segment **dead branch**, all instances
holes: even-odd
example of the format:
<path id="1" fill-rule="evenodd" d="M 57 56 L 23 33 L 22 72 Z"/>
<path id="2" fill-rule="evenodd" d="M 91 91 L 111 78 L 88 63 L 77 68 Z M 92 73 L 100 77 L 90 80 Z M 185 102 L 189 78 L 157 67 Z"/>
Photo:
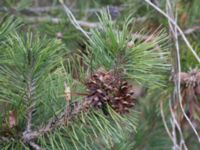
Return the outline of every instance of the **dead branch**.
<path id="1" fill-rule="evenodd" d="M 177 30 L 180 34 L 180 35 L 191 52 L 199 63 L 200 63 L 200 59 L 198 55 L 191 45 L 187 38 L 182 30 L 173 19 L 169 16 L 162 10 L 150 1 L 149 0 L 145 0 L 146 3 L 148 4 L 161 14 L 167 19 L 172 23 L 170 24 L 173 24 Z M 200 137 L 199 140 L 200 142 Z"/>
<path id="2" fill-rule="evenodd" d="M 32 23 L 43 22 L 47 22 L 55 24 L 63 23 L 64 21 L 64 19 L 54 17 L 44 16 L 42 17 L 30 17 L 24 18 L 27 23 Z M 77 23 L 81 26 L 85 28 L 95 28 L 99 26 L 99 23 L 97 22 L 91 22 L 79 20 L 77 20 Z"/>
<path id="3" fill-rule="evenodd" d="M 16 8 L 0 7 L 0 12 L 5 13 L 17 13 L 25 15 L 37 16 L 43 14 L 48 14 L 55 11 L 60 11 L 62 8 L 62 6 L 58 5 L 59 6 L 54 6 L 38 7 L 33 7 L 22 9 L 20 10 Z M 99 12 L 101 9 L 96 8 L 92 8 L 90 9 L 86 9 L 85 12 L 87 14 L 91 14 Z M 79 13 L 81 11 L 78 9 L 71 9 L 71 11 L 75 13 Z M 121 7 L 117 8 L 121 11 L 123 8 Z"/>

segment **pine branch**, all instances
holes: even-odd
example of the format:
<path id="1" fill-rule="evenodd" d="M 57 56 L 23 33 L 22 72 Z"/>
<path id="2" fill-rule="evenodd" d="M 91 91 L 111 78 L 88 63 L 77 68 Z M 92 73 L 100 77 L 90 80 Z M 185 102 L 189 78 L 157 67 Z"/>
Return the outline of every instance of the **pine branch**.
<path id="1" fill-rule="evenodd" d="M 31 74 L 29 80 L 31 81 L 28 81 L 27 93 L 26 94 L 27 98 L 25 98 L 26 103 L 30 106 L 28 106 L 26 111 L 27 113 L 27 120 L 26 131 L 24 132 L 28 131 L 28 133 L 31 129 L 32 119 L 32 114 L 33 106 L 32 101 L 32 97 L 35 87 L 34 89 L 34 84 L 31 77 L 32 76 Z"/>
<path id="2" fill-rule="evenodd" d="M 33 110 L 32 106 L 29 106 L 27 109 L 27 120 L 26 131 L 24 132 L 28 132 L 31 131 L 32 121 L 32 110 Z"/>
<path id="3" fill-rule="evenodd" d="M 77 103 L 73 110 L 72 111 L 66 110 L 62 111 L 60 114 L 48 121 L 47 125 L 41 127 L 37 130 L 25 132 L 24 131 L 23 136 L 22 138 L 25 143 L 30 143 L 31 141 L 36 139 L 43 135 L 48 134 L 46 133 L 52 132 L 56 129 L 57 129 L 62 126 L 68 124 L 72 119 L 83 111 L 86 111 L 87 109 L 90 105 L 90 101 L 86 100 L 88 99 L 83 99 L 81 102 Z"/>
<path id="4" fill-rule="evenodd" d="M 25 130 L 20 138 L 23 143 L 37 150 L 41 149 L 40 145 L 37 145 L 36 140 L 41 141 L 40 137 L 45 135 L 45 140 L 51 140 L 51 133 L 52 133 L 61 127 L 68 133 L 70 128 L 66 127 L 69 122 L 74 121 L 73 119 L 84 111 L 87 112 L 91 102 L 86 98 L 79 102 L 72 107 L 66 106 L 66 109 L 57 115 L 52 117 L 45 125 L 41 126 L 41 123 L 37 120 L 49 118 L 49 114 L 36 116 L 36 117 L 33 123 L 36 127 L 36 129 L 32 129 L 32 117 L 33 103 L 31 100 L 33 87 L 31 77 L 28 81 L 28 89 L 26 89 L 27 85 L 23 82 L 27 80 L 26 76 L 28 75 L 30 67 L 29 64 L 24 69 L 21 64 L 27 64 L 27 59 L 30 56 L 26 49 L 34 47 L 34 52 L 31 58 L 35 63 L 37 67 L 33 67 L 35 65 L 31 65 L 34 69 L 35 73 L 34 79 L 38 81 L 38 75 L 42 83 L 36 83 L 39 86 L 44 83 L 41 87 L 37 89 L 37 92 L 34 98 L 38 107 L 36 113 L 44 112 L 42 103 L 49 108 L 47 112 L 51 113 L 51 103 L 47 100 L 51 100 L 52 97 L 40 90 L 52 90 L 45 81 L 49 82 L 49 80 L 42 80 L 50 74 L 55 67 L 53 62 L 58 60 L 63 55 L 56 55 L 58 52 L 56 47 L 52 48 L 52 44 L 48 44 L 48 48 L 44 45 L 40 45 L 40 38 L 38 43 L 32 44 L 32 37 L 28 41 L 26 46 L 19 37 L 20 40 L 12 43 L 13 39 L 10 39 L 11 48 L 9 48 L 10 54 L 16 58 L 15 63 L 13 60 L 13 66 L 9 68 L 11 70 L 9 75 L 18 79 L 17 72 L 18 70 L 22 71 L 18 74 L 23 74 L 25 69 L 25 78 L 23 76 L 20 84 L 15 87 L 17 95 L 24 95 L 18 92 L 22 87 L 24 92 L 26 92 L 27 98 L 26 121 Z M 107 18 L 103 18 L 106 16 L 102 16 L 101 21 L 103 29 L 92 32 L 92 36 L 87 34 L 81 27 L 80 23 L 75 18 L 68 8 L 64 6 L 68 16 L 73 25 L 87 37 L 93 39 L 90 41 L 91 51 L 99 58 L 99 66 L 103 66 L 102 61 L 108 60 L 113 61 L 114 66 L 121 65 L 124 69 L 123 63 L 125 62 L 128 69 L 124 71 L 125 73 L 129 72 L 129 75 L 134 74 L 131 79 L 138 77 L 138 80 L 141 76 L 145 79 L 152 74 L 156 75 L 146 80 L 152 80 L 158 79 L 159 71 L 166 71 L 167 66 L 164 61 L 160 61 L 160 52 L 157 56 L 157 51 L 154 52 L 155 45 L 159 43 L 158 41 L 165 39 L 165 36 L 157 37 L 152 36 L 148 37 L 145 42 L 137 42 L 135 45 L 128 40 L 132 40 L 128 33 L 128 24 L 124 24 L 123 31 L 119 31 L 118 28 L 114 28 L 112 20 L 109 20 L 110 16 Z M 122 134 L 117 135 L 119 131 L 123 132 L 127 129 L 123 129 L 124 125 L 131 126 L 128 130 L 134 131 L 134 124 L 133 117 L 129 118 L 131 121 L 125 119 L 118 113 L 115 117 L 113 112 L 109 117 L 109 119 L 101 114 L 98 116 L 87 116 L 85 125 L 87 126 L 81 134 L 87 134 L 86 136 L 91 136 L 93 139 L 93 135 L 97 137 L 96 139 L 100 144 L 105 139 L 105 145 L 113 144 L 111 140 L 114 134 L 120 137 L 120 138 L 114 136 L 113 141 L 118 141 L 124 135 Z M 78 138 L 73 139 L 73 135 L 76 136 L 76 132 L 66 135 L 70 137 L 70 143 L 74 142 L 75 146 L 82 142 L 78 140 Z M 105 58 L 101 59 L 97 52 L 103 52 Z M 12 70 L 15 66 L 22 67 L 17 70 Z M 62 101 L 58 107 L 54 109 L 57 110 L 63 105 Z M 107 69 L 113 69 L 113 65 L 110 65 Z M 101 134 L 103 138 L 99 141 L 99 134 Z M 84 125 L 80 120 L 77 125 Z M 43 96 L 40 102 L 38 99 L 42 94 Z M 50 80 L 51 84 L 54 85 L 54 80 Z M 70 125 L 73 129 L 76 124 Z M 15 79 L 10 83 L 16 83 Z M 92 129 L 92 135 L 88 135 Z M 13 95 L 10 100 L 15 99 Z M 155 69 L 157 72 L 150 72 Z M 88 128 L 88 122 L 90 123 L 89 130 Z M 53 88 L 58 88 L 55 84 Z M 38 142 L 42 146 L 43 142 Z M 94 28 L 97 26 L 95 25 L 90 28 Z M 106 143 L 108 138 L 110 142 Z M 19 44 L 21 47 L 16 48 Z M 57 142 L 56 138 L 52 139 Z M 21 51 L 21 55 L 17 54 Z M 17 59 L 23 60 L 19 62 Z M 25 58 L 25 60 L 21 59 L 19 58 Z M 9 60 L 12 61 L 13 57 Z M 125 55 L 125 59 L 122 57 Z M 63 136 L 60 133 L 59 136 Z M 138 70 L 139 76 L 137 73 Z"/>
<path id="5" fill-rule="evenodd" d="M 30 142 L 29 145 L 35 150 L 43 150 L 40 146 L 33 142 Z"/>

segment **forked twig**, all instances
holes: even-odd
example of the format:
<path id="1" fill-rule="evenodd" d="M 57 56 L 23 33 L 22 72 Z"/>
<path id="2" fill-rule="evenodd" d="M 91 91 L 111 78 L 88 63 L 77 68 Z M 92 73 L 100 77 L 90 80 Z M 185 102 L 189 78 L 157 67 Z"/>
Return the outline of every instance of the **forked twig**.
<path id="1" fill-rule="evenodd" d="M 192 53 L 198 62 L 200 63 L 200 59 L 198 55 L 192 47 L 190 43 L 187 39 L 185 35 L 184 34 L 184 33 L 174 20 L 170 17 L 162 10 L 154 4 L 149 0 L 145 0 L 145 2 L 146 2 L 156 10 L 168 19 L 175 27 L 178 31 L 185 42 L 189 49 Z"/>

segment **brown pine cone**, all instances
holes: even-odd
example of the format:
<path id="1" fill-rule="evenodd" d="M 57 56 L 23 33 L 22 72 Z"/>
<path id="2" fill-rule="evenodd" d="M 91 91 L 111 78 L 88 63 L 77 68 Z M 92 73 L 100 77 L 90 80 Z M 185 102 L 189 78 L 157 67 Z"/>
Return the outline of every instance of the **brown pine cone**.
<path id="1" fill-rule="evenodd" d="M 128 113 L 130 108 L 133 107 L 136 100 L 136 97 L 134 91 L 133 86 L 128 84 L 126 81 L 124 81 L 117 76 L 112 72 L 100 71 L 98 71 L 90 77 L 85 84 L 89 93 L 88 94 L 87 98 L 91 103 L 92 106 L 96 108 L 101 108 L 106 105 L 104 104 L 109 104 L 115 111 L 121 114 Z"/>

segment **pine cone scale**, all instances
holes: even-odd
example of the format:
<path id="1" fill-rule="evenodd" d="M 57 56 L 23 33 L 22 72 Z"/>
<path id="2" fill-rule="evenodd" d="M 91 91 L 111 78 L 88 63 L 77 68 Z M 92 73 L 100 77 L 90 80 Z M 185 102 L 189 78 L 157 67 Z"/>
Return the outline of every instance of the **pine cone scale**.
<path id="1" fill-rule="evenodd" d="M 91 101 L 92 106 L 96 107 L 97 108 L 105 106 L 104 104 L 106 104 L 110 105 L 112 109 L 121 114 L 123 114 L 128 113 L 130 108 L 131 108 L 135 105 L 135 101 L 136 99 L 134 96 L 134 92 L 132 86 L 128 84 L 128 82 L 122 80 L 112 72 L 100 71 L 98 71 L 90 77 L 85 84 L 89 93 L 88 96 L 88 100 Z"/>

